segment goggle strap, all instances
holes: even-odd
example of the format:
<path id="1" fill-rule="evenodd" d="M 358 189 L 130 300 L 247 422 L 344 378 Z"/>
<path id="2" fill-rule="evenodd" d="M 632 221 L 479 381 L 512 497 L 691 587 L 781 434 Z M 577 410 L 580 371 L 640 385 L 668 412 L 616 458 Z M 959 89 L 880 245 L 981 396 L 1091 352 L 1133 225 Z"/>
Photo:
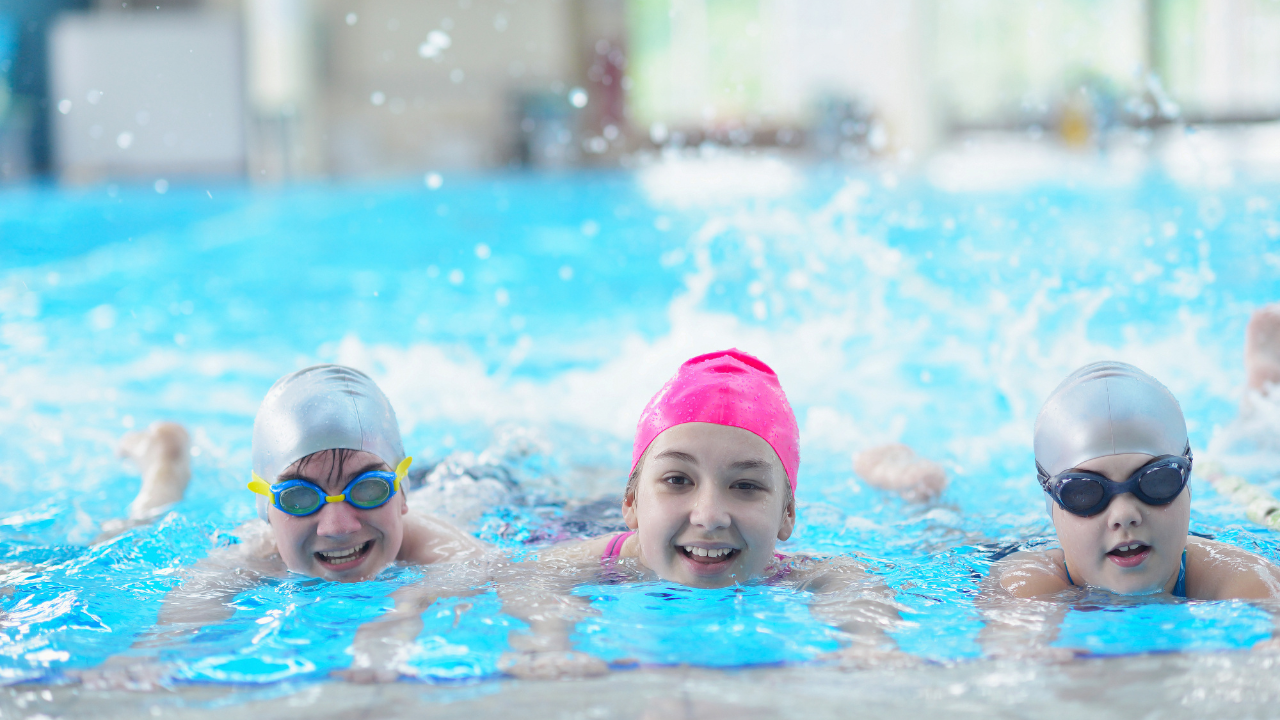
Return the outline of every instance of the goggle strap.
<path id="1" fill-rule="evenodd" d="M 271 497 L 271 493 L 270 484 L 265 481 L 254 472 L 251 471 L 252 481 L 247 486 L 251 491 L 257 494 Z"/>
<path id="2" fill-rule="evenodd" d="M 401 488 L 401 480 L 406 477 L 409 468 L 413 460 L 412 456 L 406 456 L 399 464 L 396 469 L 395 474 L 394 491 L 399 492 Z"/>

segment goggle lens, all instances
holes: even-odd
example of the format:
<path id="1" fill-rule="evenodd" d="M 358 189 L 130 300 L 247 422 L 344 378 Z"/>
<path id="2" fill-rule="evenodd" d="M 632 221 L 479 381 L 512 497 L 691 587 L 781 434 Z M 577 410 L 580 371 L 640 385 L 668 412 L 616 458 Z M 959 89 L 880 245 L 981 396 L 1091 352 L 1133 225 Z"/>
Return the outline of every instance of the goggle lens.
<path id="1" fill-rule="evenodd" d="M 1142 492 L 1152 500 L 1163 503 L 1173 500 L 1181 491 L 1183 485 L 1182 474 L 1178 469 L 1171 467 L 1163 467 L 1151 471 L 1143 475 L 1138 481 L 1138 485 Z"/>
<path id="2" fill-rule="evenodd" d="M 1085 512 L 1095 507 L 1103 498 L 1105 494 L 1105 488 L 1097 481 L 1081 478 L 1074 478 L 1065 482 L 1061 489 L 1060 495 L 1063 506 L 1074 512 Z"/>
<path id="3" fill-rule="evenodd" d="M 287 513 L 294 515 L 306 515 L 316 511 L 324 500 L 313 488 L 305 486 L 296 486 L 285 489 L 278 495 L 278 506 Z"/>
<path id="4" fill-rule="evenodd" d="M 386 479 L 379 477 L 368 477 L 361 480 L 351 487 L 347 497 L 350 502 L 357 507 L 367 509 L 379 506 L 388 500 L 392 491 L 391 483 Z"/>

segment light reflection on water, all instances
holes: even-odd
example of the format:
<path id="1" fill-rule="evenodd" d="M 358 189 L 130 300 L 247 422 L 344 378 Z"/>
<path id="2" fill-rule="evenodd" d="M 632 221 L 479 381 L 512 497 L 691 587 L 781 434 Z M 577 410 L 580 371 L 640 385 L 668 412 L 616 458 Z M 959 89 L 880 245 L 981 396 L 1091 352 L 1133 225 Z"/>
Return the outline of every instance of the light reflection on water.
<path id="1" fill-rule="evenodd" d="M 254 509 L 243 484 L 253 411 L 275 377 L 312 361 L 343 361 L 371 372 L 393 400 L 411 453 L 441 470 L 413 501 L 465 521 L 478 535 L 515 553 L 611 527 L 607 504 L 582 511 L 581 502 L 618 495 L 624 482 L 630 430 L 643 403 L 683 358 L 733 344 L 761 356 L 778 370 L 803 428 L 799 528 L 785 551 L 861 555 L 896 590 L 904 620 L 893 634 L 904 651 L 943 663 L 978 656 L 981 619 L 973 601 L 994 553 L 1015 543 L 1043 544 L 1053 538 L 1030 467 L 1030 425 L 1042 397 L 1073 367 L 1105 356 L 1136 363 L 1167 383 L 1188 414 L 1193 446 L 1240 450 L 1252 480 L 1276 488 L 1276 463 L 1227 437 L 1243 379 L 1240 348 L 1248 313 L 1280 289 L 1274 186 L 1189 191 L 1154 175 L 1123 187 L 1046 186 L 996 194 L 949 194 L 915 182 L 891 184 L 813 173 L 781 197 L 681 200 L 619 174 L 457 179 L 434 192 L 414 186 L 199 191 L 37 191 L 0 195 L 0 229 L 9 247 L 0 276 L 0 478 L 9 500 L 0 524 L 5 595 L 0 667 L 3 679 L 50 678 L 122 651 L 155 620 L 162 592 Z M 784 586 L 701 592 L 644 584 L 579 587 L 599 613 L 578 626 L 578 644 L 608 660 L 726 666 L 807 661 L 834 648 L 836 634 L 809 614 L 807 596 Z M 393 589 L 448 570 L 395 569 L 355 588 L 305 580 L 278 581 L 239 594 L 233 619 L 163 651 L 192 681 L 254 683 L 322 676 L 351 662 L 346 650 L 360 620 L 377 616 Z M 1073 598 L 1057 643 L 1102 654 L 1248 647 L 1266 633 L 1264 614 L 1248 604 L 1115 602 Z M 104 520 L 123 515 L 138 482 L 110 453 L 119 433 L 162 417 L 188 424 L 199 450 L 188 500 L 160 521 L 99 547 L 87 547 Z M 444 682 L 493 676 L 509 632 L 522 630 L 488 592 L 433 606 L 407 666 L 421 679 Z M 905 441 L 946 466 L 953 484 L 935 505 L 914 506 L 863 485 L 851 474 L 850 453 L 889 439 Z M 1194 486 L 1193 529 L 1280 560 L 1275 539 L 1202 483 Z"/>

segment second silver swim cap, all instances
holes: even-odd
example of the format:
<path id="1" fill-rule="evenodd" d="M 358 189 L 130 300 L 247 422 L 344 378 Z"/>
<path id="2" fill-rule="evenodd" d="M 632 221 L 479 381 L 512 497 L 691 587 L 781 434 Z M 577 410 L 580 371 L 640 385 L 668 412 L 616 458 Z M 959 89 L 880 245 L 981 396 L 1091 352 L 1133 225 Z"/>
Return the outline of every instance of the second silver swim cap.
<path id="1" fill-rule="evenodd" d="M 1126 363 L 1105 361 L 1090 364 L 1080 368 L 1067 377 L 1048 398 L 1036 421 L 1034 443 L 1035 459 L 1046 473 L 1052 476 L 1092 459 L 1115 454 L 1138 453 L 1154 456 L 1182 454 L 1187 447 L 1188 439 L 1184 416 L 1177 401 L 1164 385 L 1143 371 Z"/>
<path id="2" fill-rule="evenodd" d="M 338 365 L 316 365 L 284 376 L 271 387 L 260 406 L 254 422 L 252 449 L 253 471 L 268 483 L 276 482 L 278 475 L 298 460 L 319 451 L 334 449 L 347 449 L 367 452 L 377 456 L 394 469 L 405 457 L 395 414 L 387 398 L 368 376 L 354 369 Z M 259 495 L 259 515 L 266 519 L 266 498 Z"/>

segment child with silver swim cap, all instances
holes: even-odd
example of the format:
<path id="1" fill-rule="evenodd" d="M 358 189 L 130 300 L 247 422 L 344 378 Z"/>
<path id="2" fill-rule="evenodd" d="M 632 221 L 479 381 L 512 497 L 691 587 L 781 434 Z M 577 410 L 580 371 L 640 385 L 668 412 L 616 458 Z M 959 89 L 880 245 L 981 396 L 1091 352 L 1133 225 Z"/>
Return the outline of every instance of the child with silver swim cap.
<path id="1" fill-rule="evenodd" d="M 1160 382 L 1138 368 L 1121 362 L 1097 362 L 1080 368 L 1067 377 L 1048 398 L 1036 421 L 1034 445 L 1038 476 L 1062 548 L 1043 552 L 1019 552 L 1000 562 L 991 574 L 1005 590 L 1019 598 L 1052 595 L 1073 586 L 1094 586 L 1122 594 L 1162 593 L 1199 599 L 1255 599 L 1280 597 L 1280 570 L 1263 559 L 1234 546 L 1188 535 L 1193 458 L 1183 415 L 1177 400 Z"/>
<path id="2" fill-rule="evenodd" d="M 194 632 L 193 628 L 231 618 L 235 596 L 269 576 L 286 576 L 288 571 L 333 581 L 353 582 L 371 579 L 392 563 L 426 564 L 482 558 L 488 546 L 444 520 L 408 511 L 404 482 L 411 459 L 405 456 L 395 415 L 387 398 L 370 378 L 357 370 L 337 365 L 317 365 L 284 376 L 270 388 L 255 418 L 250 489 L 257 493 L 259 518 L 232 531 L 241 542 L 214 550 L 187 573 L 186 581 L 165 598 L 157 626 L 135 646 L 147 647 Z M 458 574 L 455 588 L 407 586 L 393 593 L 396 608 L 379 619 L 361 626 L 354 641 L 352 668 L 338 673 L 350 681 L 393 680 L 400 676 L 392 657 L 400 643 L 411 642 L 421 629 L 421 611 L 439 596 L 469 594 L 488 580 L 487 568 L 476 567 L 476 572 Z M 122 447 L 142 468 L 145 486 L 136 503 L 139 517 L 180 499 L 189 478 L 189 447 L 180 426 L 161 423 L 139 437 L 127 437 Z M 79 676 L 88 687 L 152 688 L 166 682 L 168 669 L 146 656 L 117 656 Z"/>
<path id="3" fill-rule="evenodd" d="M 285 566 L 293 572 L 344 582 L 368 579 L 395 561 L 422 564 L 479 557 L 486 548 L 481 542 L 443 520 L 409 512 L 404 484 L 411 459 L 404 454 L 395 414 L 387 398 L 369 377 L 353 369 L 336 365 L 318 365 L 284 376 L 269 390 L 257 414 L 253 434 L 251 490 L 258 494 L 259 517 L 270 524 L 271 537 L 266 539 Z"/>

